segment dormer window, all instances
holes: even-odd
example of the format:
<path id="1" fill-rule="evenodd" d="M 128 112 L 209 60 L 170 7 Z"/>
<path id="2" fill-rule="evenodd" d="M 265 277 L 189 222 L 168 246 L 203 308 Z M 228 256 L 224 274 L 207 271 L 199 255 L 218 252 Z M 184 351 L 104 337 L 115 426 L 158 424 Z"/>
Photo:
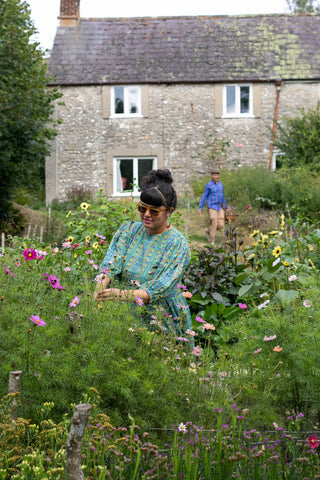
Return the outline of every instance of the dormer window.
<path id="1" fill-rule="evenodd" d="M 141 91 L 140 86 L 115 86 L 111 88 L 111 116 L 116 117 L 141 117 Z"/>

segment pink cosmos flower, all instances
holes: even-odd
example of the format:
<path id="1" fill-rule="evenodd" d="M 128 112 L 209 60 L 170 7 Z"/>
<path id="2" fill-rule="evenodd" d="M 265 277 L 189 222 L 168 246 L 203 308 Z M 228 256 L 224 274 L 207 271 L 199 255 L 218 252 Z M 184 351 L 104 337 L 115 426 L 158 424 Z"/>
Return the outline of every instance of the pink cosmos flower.
<path id="1" fill-rule="evenodd" d="M 265 336 L 263 340 L 266 341 L 271 341 L 275 339 L 276 337 L 276 335 L 271 335 L 270 337 L 266 336 Z"/>
<path id="2" fill-rule="evenodd" d="M 187 290 L 187 287 L 186 286 L 182 284 L 178 284 L 177 287 L 184 290 Z"/>
<path id="3" fill-rule="evenodd" d="M 25 257 L 25 261 L 31 260 L 37 258 L 37 254 L 35 250 L 33 248 L 29 248 L 24 250 L 23 255 Z"/>
<path id="4" fill-rule="evenodd" d="M 52 288 L 57 289 L 64 289 L 65 287 L 60 285 L 60 280 L 54 275 L 49 275 L 48 279 L 47 279 L 52 287 Z"/>
<path id="5" fill-rule="evenodd" d="M 43 321 L 45 320 L 43 320 L 37 315 L 32 315 L 30 318 L 31 321 L 37 325 L 44 327 L 46 324 L 47 323 Z"/>
<path id="6" fill-rule="evenodd" d="M 273 351 L 277 352 L 281 352 L 282 351 L 282 347 L 280 347 L 279 345 L 275 347 L 274 346 Z"/>
<path id="7" fill-rule="evenodd" d="M 201 356 L 202 352 L 203 354 L 203 349 L 201 347 L 197 346 L 195 346 L 192 351 L 192 355 L 193 354 L 196 356 Z"/>
<path id="8" fill-rule="evenodd" d="M 5 266 L 7 265 L 3 265 L 3 266 L 5 270 L 6 274 L 14 276 L 16 275 L 12 273 L 8 267 Z"/>
<path id="9" fill-rule="evenodd" d="M 182 295 L 187 298 L 191 298 L 193 296 L 191 292 L 187 291 L 183 291 L 185 292 L 182 292 Z"/>
<path id="10" fill-rule="evenodd" d="M 85 252 L 86 255 L 91 255 L 92 254 L 92 250 L 88 250 L 86 251 Z"/>
<path id="11" fill-rule="evenodd" d="M 209 323 L 204 323 L 203 326 L 205 330 L 215 330 L 215 326 Z"/>
<path id="12" fill-rule="evenodd" d="M 254 350 L 254 354 L 257 354 L 261 352 L 262 350 L 262 348 L 257 349 L 255 352 Z"/>
<path id="13" fill-rule="evenodd" d="M 192 336 L 192 337 L 196 336 L 196 332 L 192 330 L 188 329 L 186 330 L 186 334 Z"/>
<path id="14" fill-rule="evenodd" d="M 238 304 L 240 309 L 246 309 L 247 307 L 248 306 L 244 303 L 240 303 Z"/>
<path id="15" fill-rule="evenodd" d="M 297 278 L 297 276 L 295 275 L 291 275 L 288 279 L 290 282 L 295 281 Z"/>
<path id="16" fill-rule="evenodd" d="M 195 320 L 200 323 L 206 323 L 206 322 L 202 317 L 198 316 L 196 316 Z"/>
<path id="17" fill-rule="evenodd" d="M 135 301 L 139 306 L 143 306 L 144 304 L 143 299 L 140 297 L 135 297 Z"/>
<path id="18" fill-rule="evenodd" d="M 76 307 L 76 304 L 77 306 L 80 302 L 80 300 L 78 296 L 77 296 L 73 298 L 69 306 L 72 307 Z"/>

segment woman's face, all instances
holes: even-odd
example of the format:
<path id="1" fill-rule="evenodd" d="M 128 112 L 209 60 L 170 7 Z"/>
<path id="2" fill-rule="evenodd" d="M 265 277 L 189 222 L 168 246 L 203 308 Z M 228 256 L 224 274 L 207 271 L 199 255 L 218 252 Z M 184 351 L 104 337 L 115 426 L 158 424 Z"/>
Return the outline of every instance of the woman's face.
<path id="1" fill-rule="evenodd" d="M 139 204 L 143 209 L 147 209 L 143 212 L 140 211 L 140 218 L 147 231 L 148 234 L 157 234 L 161 233 L 165 230 L 168 223 L 168 218 L 172 210 L 172 206 L 169 210 L 165 206 L 157 207 L 147 204 L 143 202 L 139 202 Z M 156 213 L 157 211 L 158 215 L 152 215 L 152 213 Z"/>

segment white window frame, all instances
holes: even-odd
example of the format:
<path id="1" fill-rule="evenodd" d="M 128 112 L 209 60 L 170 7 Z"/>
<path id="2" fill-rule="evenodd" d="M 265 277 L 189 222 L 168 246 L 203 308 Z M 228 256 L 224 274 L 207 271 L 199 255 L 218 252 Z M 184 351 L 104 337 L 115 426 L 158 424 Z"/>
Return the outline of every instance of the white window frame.
<path id="1" fill-rule="evenodd" d="M 141 87 L 138 85 L 116 85 L 111 87 L 111 117 L 116 118 L 123 118 L 142 117 L 141 93 Z M 115 113 L 115 89 L 116 87 L 124 88 L 124 113 Z M 137 103 L 137 113 L 129 113 L 129 88 L 138 88 Z"/>
<path id="2" fill-rule="evenodd" d="M 131 156 L 118 156 L 113 158 L 113 196 L 118 197 L 127 197 L 132 196 L 136 197 L 140 195 L 140 190 L 137 185 L 134 185 L 133 191 L 123 192 L 119 191 L 118 186 L 118 165 L 121 160 L 133 160 L 133 178 L 136 179 L 138 178 L 138 160 L 142 160 L 144 159 L 153 161 L 152 169 L 157 169 L 157 157 L 151 156 L 139 156 L 135 157 Z"/>
<path id="3" fill-rule="evenodd" d="M 242 83 L 240 84 L 225 84 L 223 90 L 223 117 L 229 118 L 233 118 L 254 117 L 253 110 L 253 89 L 252 84 L 246 83 Z M 249 109 L 248 113 L 240 113 L 240 87 L 249 87 Z M 234 85 L 236 94 L 235 103 L 235 112 L 231 113 L 227 113 L 227 87 L 229 87 Z"/>

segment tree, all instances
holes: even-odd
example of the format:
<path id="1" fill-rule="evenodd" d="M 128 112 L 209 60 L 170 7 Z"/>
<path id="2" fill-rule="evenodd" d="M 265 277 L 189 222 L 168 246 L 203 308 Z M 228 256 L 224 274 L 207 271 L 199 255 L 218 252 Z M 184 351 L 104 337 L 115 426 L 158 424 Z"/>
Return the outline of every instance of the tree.
<path id="1" fill-rule="evenodd" d="M 308 110 L 303 108 L 299 109 L 300 115 L 283 119 L 277 123 L 277 132 L 274 144 L 285 154 L 287 166 L 292 167 L 304 166 L 320 172 L 320 100 L 315 107 Z"/>
<path id="2" fill-rule="evenodd" d="M 320 12 L 320 9 L 319 0 L 287 0 L 287 3 L 291 13 L 313 13 Z"/>
<path id="3" fill-rule="evenodd" d="M 55 123 L 51 118 L 54 108 L 53 101 L 61 96 L 57 89 L 50 89 L 46 87 L 48 80 L 46 75 L 47 67 L 44 57 L 45 52 L 41 50 L 38 43 L 31 41 L 31 37 L 37 32 L 30 18 L 30 12 L 28 4 L 22 0 L 0 0 L 0 222 L 9 221 L 12 196 L 17 185 L 27 184 L 31 187 L 44 178 L 45 157 L 49 151 L 48 141 L 56 135 Z"/>

